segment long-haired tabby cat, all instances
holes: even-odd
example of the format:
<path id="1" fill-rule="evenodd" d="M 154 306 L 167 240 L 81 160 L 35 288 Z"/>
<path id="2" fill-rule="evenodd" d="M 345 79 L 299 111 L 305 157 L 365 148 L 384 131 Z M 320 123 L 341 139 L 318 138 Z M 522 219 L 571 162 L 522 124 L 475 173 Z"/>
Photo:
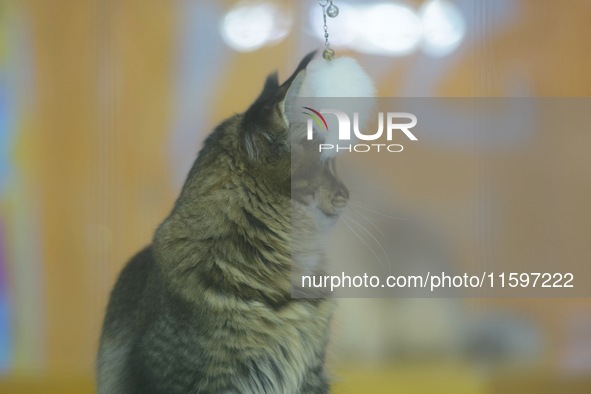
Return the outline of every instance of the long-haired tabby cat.
<path id="1" fill-rule="evenodd" d="M 291 108 L 313 53 L 304 58 L 293 75 L 280 86 L 275 75 L 269 76 L 261 94 L 247 111 L 225 120 L 207 139 L 170 214 L 156 231 L 152 244 L 135 256 L 123 270 L 111 294 L 101 339 L 98 360 L 98 390 L 100 394 L 201 393 L 267 393 L 280 394 L 303 393 L 327 393 L 329 389 L 324 363 L 333 303 L 324 297 L 292 298 L 291 265 L 296 264 L 307 272 L 321 273 L 324 259 L 321 238 L 347 203 L 348 191 L 334 173 L 334 159 L 321 160 L 317 149 L 306 149 L 307 141 L 301 127 L 288 121 L 287 111 Z"/>

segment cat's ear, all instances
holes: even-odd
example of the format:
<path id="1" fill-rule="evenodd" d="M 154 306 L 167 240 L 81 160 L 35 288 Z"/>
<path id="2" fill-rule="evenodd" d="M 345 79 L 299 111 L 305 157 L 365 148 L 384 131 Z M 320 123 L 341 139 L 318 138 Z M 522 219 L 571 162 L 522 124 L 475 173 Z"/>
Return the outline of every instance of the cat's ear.
<path id="1" fill-rule="evenodd" d="M 280 86 L 278 82 L 278 77 L 277 72 L 270 74 L 267 78 L 262 91 L 249 110 L 250 111 L 255 111 L 262 108 L 269 110 L 274 106 L 282 104 L 288 96 L 292 96 L 297 95 L 302 79 L 301 75 L 305 70 L 306 67 L 315 55 L 316 51 L 313 51 L 305 56 L 300 62 L 293 74 Z"/>
<path id="2" fill-rule="evenodd" d="M 279 87 L 277 71 L 267 76 L 263 89 L 256 100 L 253 106 L 254 107 L 258 106 L 262 106 L 272 104 L 277 94 Z"/>
<path id="3" fill-rule="evenodd" d="M 279 89 L 279 95 L 280 99 L 278 104 L 284 119 L 288 125 L 291 124 L 294 118 L 290 115 L 295 113 L 295 102 L 299 94 L 306 72 L 306 68 L 317 52 L 313 51 L 308 54 L 302 59 L 294 72 Z M 297 111 L 298 115 L 299 111 Z"/>
<path id="4" fill-rule="evenodd" d="M 284 133 L 286 129 L 290 124 L 290 114 L 294 106 L 293 102 L 297 97 L 305 75 L 305 69 L 315 55 L 315 51 L 310 53 L 303 58 L 294 72 L 282 85 L 278 85 L 277 73 L 270 74 L 267 78 L 263 89 L 256 100 L 244 114 L 243 123 L 243 135 L 245 147 L 248 154 L 253 159 L 258 157 L 261 149 L 261 144 L 282 145 L 286 143 L 278 140 L 287 137 Z"/>

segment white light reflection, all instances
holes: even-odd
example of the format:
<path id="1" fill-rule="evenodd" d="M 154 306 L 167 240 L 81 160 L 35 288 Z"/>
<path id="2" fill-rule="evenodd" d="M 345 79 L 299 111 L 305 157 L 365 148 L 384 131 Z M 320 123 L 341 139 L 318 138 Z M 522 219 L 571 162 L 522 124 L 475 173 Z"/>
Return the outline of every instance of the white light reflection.
<path id="1" fill-rule="evenodd" d="M 363 53 L 391 56 L 402 56 L 412 53 L 420 46 L 425 53 L 432 56 L 445 56 L 456 50 L 461 43 L 466 33 L 466 21 L 457 6 L 446 0 L 429 0 L 417 11 L 400 2 L 355 3 L 357 4 L 339 3 L 340 12 L 338 17 L 333 19 L 328 18 L 329 40 L 334 46 L 350 48 Z M 322 16 L 318 7 L 311 7 L 309 17 L 310 23 L 315 35 L 320 39 L 324 39 L 322 27 Z"/>
<path id="2" fill-rule="evenodd" d="M 412 9 L 404 5 L 389 3 L 380 3 L 366 6 L 365 10 L 361 10 L 360 16 L 363 20 L 363 29 L 359 30 L 360 36 L 355 41 L 354 48 L 359 51 L 369 53 L 399 56 L 408 54 L 415 50 L 420 41 L 422 28 L 420 21 Z"/>
<path id="3" fill-rule="evenodd" d="M 466 22 L 458 7 L 448 0 L 429 0 L 417 11 L 400 2 L 352 3 L 339 3 L 340 12 L 337 18 L 328 18 L 329 40 L 334 47 L 350 48 L 363 53 L 391 56 L 403 56 L 412 53 L 419 47 L 428 55 L 437 57 L 449 55 L 459 47 L 466 34 Z M 243 52 L 255 51 L 266 45 L 280 41 L 288 34 L 292 24 L 291 10 L 279 2 L 265 1 L 251 1 L 241 3 L 228 12 L 220 24 L 220 31 L 225 42 L 235 50 Z M 313 32 L 320 40 L 324 40 L 324 32 L 322 28 L 322 14 L 316 2 L 309 10 L 309 21 Z"/>
<path id="4" fill-rule="evenodd" d="M 419 12 L 420 17 L 423 27 L 423 39 L 421 43 L 421 49 L 426 53 L 433 56 L 444 56 L 454 51 L 461 43 L 465 35 L 466 27 L 464 19 L 457 6 L 445 0 L 431 0 L 422 6 Z"/>
<path id="5" fill-rule="evenodd" d="M 240 4 L 227 13 L 223 19 L 220 26 L 221 35 L 228 46 L 235 50 L 242 52 L 249 52 L 254 51 L 268 44 L 280 41 L 288 34 L 292 23 L 291 16 L 289 11 L 276 5 L 271 2 L 251 2 Z"/>

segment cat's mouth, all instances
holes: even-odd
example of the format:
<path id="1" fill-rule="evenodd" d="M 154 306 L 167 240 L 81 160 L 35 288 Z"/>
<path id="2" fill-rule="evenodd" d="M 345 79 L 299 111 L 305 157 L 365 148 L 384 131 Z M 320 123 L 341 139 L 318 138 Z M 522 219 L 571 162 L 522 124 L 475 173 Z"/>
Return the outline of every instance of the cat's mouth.
<path id="1" fill-rule="evenodd" d="M 302 195 L 295 197 L 294 195 L 294 200 L 309 209 L 315 210 L 324 217 L 336 220 L 346 209 L 348 201 L 348 197 L 344 195 L 337 195 L 331 198 L 327 198 L 319 193 L 311 193 L 309 194 Z"/>
<path id="2" fill-rule="evenodd" d="M 348 197 L 344 195 L 338 195 L 334 196 L 331 200 L 324 203 L 322 201 L 317 203 L 318 209 L 327 217 L 332 218 L 336 218 L 342 214 L 346 207 L 348 202 Z"/>

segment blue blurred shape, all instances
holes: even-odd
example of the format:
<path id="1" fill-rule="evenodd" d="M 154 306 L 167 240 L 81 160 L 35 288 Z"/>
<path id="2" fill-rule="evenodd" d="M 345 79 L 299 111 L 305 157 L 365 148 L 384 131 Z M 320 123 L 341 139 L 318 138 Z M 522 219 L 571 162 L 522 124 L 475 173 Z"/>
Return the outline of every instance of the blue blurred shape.
<path id="1" fill-rule="evenodd" d="M 2 217 L 0 217 L 0 374 L 10 368 L 12 351 L 11 340 L 10 308 L 8 282 L 7 261 L 7 256 L 5 244 L 6 239 Z"/>

